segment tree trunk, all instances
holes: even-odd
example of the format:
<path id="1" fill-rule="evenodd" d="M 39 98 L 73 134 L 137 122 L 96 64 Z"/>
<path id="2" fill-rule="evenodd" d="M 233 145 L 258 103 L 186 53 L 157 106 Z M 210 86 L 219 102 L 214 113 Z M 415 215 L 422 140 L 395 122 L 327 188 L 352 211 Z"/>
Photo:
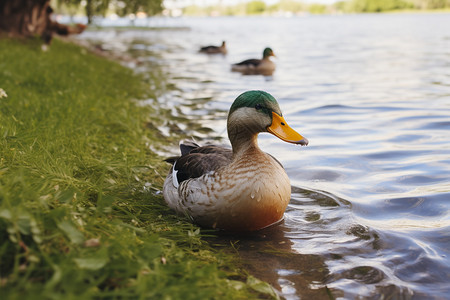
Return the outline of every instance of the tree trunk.
<path id="1" fill-rule="evenodd" d="M 94 9 L 93 5 L 92 0 L 87 0 L 85 10 L 88 21 L 88 24 L 91 25 L 93 20 Z"/>
<path id="2" fill-rule="evenodd" d="M 13 35 L 28 36 L 36 36 L 34 35 L 42 36 L 50 21 L 51 8 L 49 6 L 50 0 L 0 0 L 0 31 L 4 31 Z"/>

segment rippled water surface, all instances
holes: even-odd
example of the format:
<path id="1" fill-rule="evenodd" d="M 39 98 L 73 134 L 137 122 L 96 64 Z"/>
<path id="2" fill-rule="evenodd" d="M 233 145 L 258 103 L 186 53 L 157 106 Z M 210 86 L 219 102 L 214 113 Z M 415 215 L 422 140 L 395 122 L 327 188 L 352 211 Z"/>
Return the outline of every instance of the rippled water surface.
<path id="1" fill-rule="evenodd" d="M 284 223 L 249 237 L 219 237 L 212 241 L 219 245 L 233 241 L 249 271 L 260 278 L 269 281 L 286 299 L 326 299 L 330 297 L 388 299 L 450 299 L 450 14 L 429 15 L 368 15 L 285 18 L 243 18 L 179 19 L 170 23 L 185 27 L 171 30 L 145 31 L 141 30 L 86 32 L 80 38 L 92 41 L 105 50 L 132 55 L 129 65 L 141 72 L 158 65 L 168 74 L 170 88 L 157 100 L 175 116 L 166 120 L 165 135 L 180 129 L 201 142 L 213 141 L 228 144 L 225 127 L 228 107 L 239 94 L 250 89 L 262 89 L 277 97 L 288 124 L 310 140 L 309 147 L 300 147 L 285 143 L 270 135 L 260 134 L 259 141 L 261 148 L 278 158 L 284 165 L 292 183 L 292 199 L 285 215 Z M 265 46 L 270 46 L 276 54 L 277 71 L 271 77 L 245 76 L 230 71 L 230 64 L 252 57 L 259 58 Z M 207 56 L 197 53 L 198 47 L 210 44 L 220 44 L 223 39 L 228 43 L 228 55 Z M 177 148 L 167 149 L 167 155 L 176 154 Z"/>

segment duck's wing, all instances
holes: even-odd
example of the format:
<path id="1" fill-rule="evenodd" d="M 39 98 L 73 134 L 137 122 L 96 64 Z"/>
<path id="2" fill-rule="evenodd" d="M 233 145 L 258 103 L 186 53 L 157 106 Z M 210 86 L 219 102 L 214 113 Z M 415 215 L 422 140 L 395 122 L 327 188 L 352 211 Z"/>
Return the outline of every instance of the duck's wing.
<path id="1" fill-rule="evenodd" d="M 169 157 L 163 160 L 173 165 L 180 157 L 187 154 L 192 150 L 201 146 L 194 142 L 189 140 L 183 140 L 185 141 L 181 141 L 179 145 L 181 153 L 181 156 L 175 156 Z"/>
<path id="2" fill-rule="evenodd" d="M 217 50 L 219 49 L 219 47 L 210 45 L 210 46 L 201 47 L 199 51 L 202 52 L 207 52 Z"/>
<path id="3" fill-rule="evenodd" d="M 179 145 L 181 153 L 182 156 L 188 154 L 193 150 L 201 147 L 201 146 L 194 142 L 190 140 L 183 140 Z"/>
<path id="4" fill-rule="evenodd" d="M 234 65 L 238 66 L 251 65 L 256 67 L 257 66 L 261 63 L 261 60 L 259 59 L 247 59 L 249 60 L 245 60 L 241 62 L 234 64 Z"/>
<path id="5" fill-rule="evenodd" d="M 188 152 L 175 161 L 173 168 L 173 176 L 176 176 L 178 184 L 185 180 L 192 178 L 197 178 L 209 172 L 214 171 L 221 167 L 229 164 L 232 159 L 232 150 L 227 148 L 211 145 L 210 146 L 194 147 Z M 183 147 L 192 147 L 192 145 L 186 146 L 184 145 Z M 182 151 L 189 149 L 186 148 Z M 182 148 L 181 144 L 179 148 Z"/>

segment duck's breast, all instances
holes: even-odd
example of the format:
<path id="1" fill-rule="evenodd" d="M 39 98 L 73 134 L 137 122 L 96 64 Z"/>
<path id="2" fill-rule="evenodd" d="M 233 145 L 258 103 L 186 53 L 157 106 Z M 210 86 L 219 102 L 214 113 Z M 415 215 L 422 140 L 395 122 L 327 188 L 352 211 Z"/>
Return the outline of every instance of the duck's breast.
<path id="1" fill-rule="evenodd" d="M 275 63 L 268 59 L 265 59 L 258 65 L 257 69 L 262 72 L 265 71 L 274 71 L 276 67 Z"/>
<path id="2" fill-rule="evenodd" d="M 191 179 L 181 184 L 179 191 L 179 195 L 181 199 L 180 208 L 189 214 L 194 221 L 204 226 L 235 231 L 251 231 L 260 229 L 278 221 L 282 218 L 290 198 L 291 190 L 289 179 L 281 165 L 272 158 L 268 156 L 257 163 L 247 160 L 243 160 L 232 163 L 229 168 L 224 168 L 213 173 L 195 179 Z"/>

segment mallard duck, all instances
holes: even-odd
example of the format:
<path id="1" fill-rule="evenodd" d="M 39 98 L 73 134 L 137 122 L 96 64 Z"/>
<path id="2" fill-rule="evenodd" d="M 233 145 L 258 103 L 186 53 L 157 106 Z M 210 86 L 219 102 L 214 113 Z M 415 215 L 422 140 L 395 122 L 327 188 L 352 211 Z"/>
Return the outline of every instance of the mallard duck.
<path id="1" fill-rule="evenodd" d="M 302 145 L 308 145 L 308 140 L 288 126 L 282 115 L 280 108 L 275 98 L 267 92 L 261 91 L 247 91 L 236 98 L 229 111 L 227 122 L 227 129 L 232 149 L 211 145 L 202 147 L 192 142 L 180 144 L 181 156 L 172 160 L 173 165 L 164 183 L 163 192 L 164 198 L 168 205 L 177 212 L 189 216 L 192 221 L 204 227 L 219 229 L 235 232 L 247 232 L 262 229 L 280 221 L 290 200 L 291 188 L 289 179 L 281 163 L 272 156 L 262 151 L 257 145 L 257 137 L 260 132 L 268 132 L 286 142 Z"/>
<path id="2" fill-rule="evenodd" d="M 202 47 L 200 48 L 199 52 L 203 53 L 212 54 L 227 54 L 226 43 L 224 40 L 221 45 L 222 46 L 213 46 L 213 45 Z"/>
<path id="3" fill-rule="evenodd" d="M 263 59 L 248 59 L 238 63 L 232 65 L 231 69 L 234 71 L 241 72 L 245 74 L 256 74 L 271 75 L 274 71 L 276 67 L 274 62 L 269 59 L 270 56 L 276 56 L 271 48 L 265 48 L 263 52 Z"/>

